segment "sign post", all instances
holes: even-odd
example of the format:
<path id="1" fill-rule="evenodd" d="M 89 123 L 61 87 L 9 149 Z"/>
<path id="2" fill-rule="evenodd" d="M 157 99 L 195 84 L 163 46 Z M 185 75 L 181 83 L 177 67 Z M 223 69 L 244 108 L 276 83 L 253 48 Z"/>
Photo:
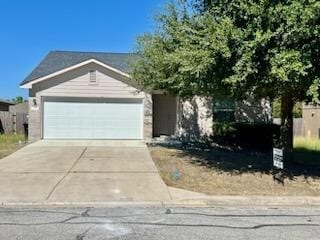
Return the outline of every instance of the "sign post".
<path id="1" fill-rule="evenodd" d="M 273 166 L 278 169 L 284 169 L 283 156 L 283 151 L 282 149 L 274 148 L 273 151 Z"/>

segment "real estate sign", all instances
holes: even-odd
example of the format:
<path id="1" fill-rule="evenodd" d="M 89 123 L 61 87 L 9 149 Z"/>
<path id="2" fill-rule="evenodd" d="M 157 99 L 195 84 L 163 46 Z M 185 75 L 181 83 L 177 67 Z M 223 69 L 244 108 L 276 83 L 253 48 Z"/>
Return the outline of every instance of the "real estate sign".
<path id="1" fill-rule="evenodd" d="M 283 151 L 282 149 L 274 148 L 273 151 L 273 166 L 279 169 L 283 169 L 284 168 L 283 159 Z"/>

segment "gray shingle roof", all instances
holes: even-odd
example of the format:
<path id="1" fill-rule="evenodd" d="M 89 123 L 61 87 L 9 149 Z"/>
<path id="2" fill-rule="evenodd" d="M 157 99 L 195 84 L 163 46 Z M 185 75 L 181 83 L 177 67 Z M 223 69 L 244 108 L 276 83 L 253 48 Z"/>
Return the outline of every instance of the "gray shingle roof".
<path id="1" fill-rule="evenodd" d="M 61 51 L 51 51 L 31 73 L 27 78 L 22 81 L 21 85 L 23 85 L 37 79 L 48 75 L 63 69 L 67 68 L 85 61 L 90 59 L 94 59 L 112 67 L 123 72 L 127 73 L 129 72 L 130 64 L 137 59 L 137 55 L 128 53 L 114 53 L 92 52 L 83 52 Z"/>

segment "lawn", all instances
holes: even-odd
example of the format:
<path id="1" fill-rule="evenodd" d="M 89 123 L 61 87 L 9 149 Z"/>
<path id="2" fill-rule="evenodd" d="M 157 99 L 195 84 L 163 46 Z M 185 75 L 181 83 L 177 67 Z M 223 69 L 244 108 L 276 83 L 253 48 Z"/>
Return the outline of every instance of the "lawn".
<path id="1" fill-rule="evenodd" d="M 25 145 L 26 141 L 24 135 L 3 134 L 5 135 L 0 135 L 0 159 L 5 157 L 16 151 Z"/>
<path id="2" fill-rule="evenodd" d="M 167 185 L 193 191 L 201 192 L 211 195 L 266 195 L 289 196 L 320 196 L 320 166 L 310 166 L 293 163 L 289 170 L 285 171 L 283 183 L 280 183 L 274 179 L 272 167 L 272 153 L 266 152 L 235 151 L 229 150 L 213 149 L 179 148 L 159 146 L 149 146 L 150 151 L 156 165 L 163 179 Z M 296 157 L 301 155 L 300 140 L 295 143 L 297 148 L 296 153 Z M 308 149 L 314 145 L 308 143 Z M 302 162 L 306 163 L 306 157 L 304 157 Z"/>
<path id="3" fill-rule="evenodd" d="M 311 139 L 299 137 L 300 138 L 296 138 L 294 143 L 295 147 L 294 159 L 296 162 L 305 164 L 310 165 L 320 165 L 320 139 Z"/>

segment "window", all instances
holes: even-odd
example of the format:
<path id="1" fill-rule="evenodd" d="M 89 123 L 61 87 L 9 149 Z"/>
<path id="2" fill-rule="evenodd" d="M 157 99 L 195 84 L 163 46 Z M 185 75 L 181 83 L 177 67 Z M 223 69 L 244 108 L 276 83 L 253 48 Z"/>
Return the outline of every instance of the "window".
<path id="1" fill-rule="evenodd" d="M 92 70 L 90 71 L 89 72 L 89 79 L 90 83 L 97 83 L 97 75 L 96 70 Z"/>
<path id="2" fill-rule="evenodd" d="M 214 103 L 214 107 L 213 111 L 214 119 L 215 122 L 234 122 L 235 120 L 235 103 L 234 99 L 216 99 Z"/>

